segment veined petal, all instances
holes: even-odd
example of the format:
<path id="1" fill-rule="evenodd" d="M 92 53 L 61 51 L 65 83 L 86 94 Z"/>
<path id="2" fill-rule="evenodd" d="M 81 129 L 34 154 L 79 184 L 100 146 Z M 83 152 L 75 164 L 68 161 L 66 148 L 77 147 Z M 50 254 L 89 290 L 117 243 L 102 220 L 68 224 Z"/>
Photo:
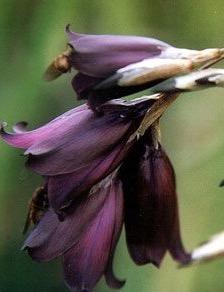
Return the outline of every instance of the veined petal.
<path id="1" fill-rule="evenodd" d="M 18 142 L 21 138 L 23 144 L 28 138 L 29 143 L 29 147 L 25 152 L 28 156 L 27 166 L 43 176 L 47 179 L 48 195 L 48 199 L 52 208 L 59 214 L 65 209 L 81 194 L 89 191 L 92 186 L 111 173 L 122 161 L 127 154 L 134 141 L 128 142 L 129 138 L 138 127 L 146 111 L 157 100 L 149 97 L 127 102 L 120 100 L 115 100 L 102 105 L 98 114 L 94 113 L 85 105 L 77 108 L 66 113 L 44 126 L 36 130 L 28 132 L 16 128 L 17 133 L 11 135 L 9 134 L 4 134 L 3 138 L 9 143 L 8 135 L 13 139 L 13 145 L 18 147 Z"/>
<path id="2" fill-rule="evenodd" d="M 71 202 L 77 198 L 80 194 L 87 191 L 94 185 L 110 173 L 120 164 L 123 159 L 127 154 L 134 141 L 127 144 L 125 140 L 123 143 L 117 145 L 111 153 L 106 153 L 85 167 L 74 172 L 70 174 L 61 175 L 49 177 L 48 182 L 48 197 L 50 204 L 55 211 L 59 213 L 64 209 L 71 204 Z"/>
<path id="3" fill-rule="evenodd" d="M 151 58 L 160 55 L 162 51 L 171 46 L 161 41 L 152 38 L 133 36 L 98 35 L 91 35 L 79 34 L 72 32 L 68 29 L 67 31 L 69 39 L 69 44 L 74 48 L 74 52 L 71 58 L 74 68 L 87 75 L 95 77 L 105 77 L 116 71 L 116 70 L 129 64 L 137 62 L 147 58 Z"/>
<path id="4" fill-rule="evenodd" d="M 153 99 L 139 101 L 127 102 L 119 100 L 106 104 L 100 107 L 102 113 L 97 115 L 87 108 L 83 113 L 76 114 L 81 116 L 78 124 L 75 118 L 72 124 L 65 124 L 63 133 L 56 131 L 51 136 L 32 145 L 25 153 L 28 154 L 28 161 L 27 165 L 32 169 L 38 173 L 45 176 L 50 176 L 76 172 L 81 171 L 95 161 L 99 159 L 106 154 L 110 154 L 119 143 L 123 143 L 132 133 L 138 126 L 144 114 L 152 103 L 154 103 Z"/>
<path id="5" fill-rule="evenodd" d="M 30 131 L 25 131 L 24 127 L 21 132 L 21 123 L 19 123 L 19 131 L 18 128 L 18 124 L 13 127 L 15 132 L 13 133 L 7 133 L 4 128 L 4 125 L 1 125 L 0 134 L 3 140 L 8 144 L 14 147 L 19 148 L 26 149 L 30 147 L 36 143 L 41 143 L 39 142 L 47 140 L 48 142 L 50 137 L 54 137 L 55 131 L 59 136 L 66 131 L 66 124 L 68 128 L 77 123 L 79 123 L 81 116 L 83 120 L 83 116 L 91 112 L 86 105 L 82 105 L 75 108 L 63 114 L 45 125 L 40 127 L 37 129 Z M 24 126 L 24 121 L 23 124 Z"/>
<path id="6" fill-rule="evenodd" d="M 90 106 L 93 109 L 109 100 L 116 98 L 120 98 L 153 87 L 152 92 L 160 92 L 160 82 L 165 81 L 161 86 L 167 91 L 173 90 L 173 80 L 169 80 L 167 84 L 166 79 L 190 72 L 204 66 L 210 66 L 214 62 L 220 61 L 224 56 L 224 49 L 213 48 L 215 49 L 196 50 L 176 48 L 158 40 L 152 38 L 132 36 L 96 35 L 87 35 L 74 33 L 70 31 L 68 26 L 67 31 L 71 48 L 70 64 L 79 72 L 72 81 L 73 87 L 77 94 L 78 99 L 87 99 Z M 178 83 L 180 83 L 181 89 L 177 85 L 177 90 L 181 91 L 183 86 L 200 88 L 199 84 L 193 84 L 190 79 L 190 83 L 184 79 L 177 78 Z M 213 80 L 209 85 L 216 86 L 216 80 Z"/>
<path id="7" fill-rule="evenodd" d="M 178 261 L 182 263 L 187 263 L 190 259 L 190 255 L 185 250 L 183 246 L 181 238 L 180 229 L 178 209 L 178 205 L 176 189 L 175 174 L 174 170 L 170 161 L 163 149 L 159 149 L 155 156 L 153 164 L 154 168 L 154 181 L 155 193 L 157 187 L 157 195 L 159 195 L 158 199 L 162 205 L 158 212 L 160 212 L 160 216 L 163 216 L 162 222 L 163 226 L 164 233 L 167 241 L 167 248 L 174 260 Z"/>
<path id="8" fill-rule="evenodd" d="M 115 289 L 119 289 L 123 287 L 126 281 L 124 280 L 118 279 L 114 273 L 113 268 L 113 263 L 115 251 L 122 229 L 124 216 L 123 207 L 124 202 L 123 201 L 123 195 L 117 195 L 116 198 L 116 204 L 115 217 L 113 218 L 116 218 L 114 228 L 112 241 L 107 266 L 104 273 L 105 279 L 108 286 Z M 120 185 L 118 189 L 118 191 L 123 193 L 122 186 Z"/>
<path id="9" fill-rule="evenodd" d="M 139 123 L 136 121 L 120 141 L 113 147 L 109 147 L 106 152 L 98 153 L 100 155 L 85 165 L 81 165 L 77 170 L 71 173 L 52 176 L 48 176 L 48 196 L 50 204 L 58 214 L 63 213 L 70 204 L 81 194 L 89 190 L 92 186 L 112 172 L 122 161 L 124 159 L 135 142 L 135 138 L 127 142 L 127 140 L 136 128 Z M 134 122 L 137 116 L 142 116 L 146 109 L 155 100 L 146 98 L 142 98 L 127 102 L 121 102 L 119 100 L 108 103 L 102 106 L 102 111 L 106 114 L 112 110 L 114 115 L 120 115 L 121 112 L 123 116 L 133 121 Z M 101 138 L 105 140 L 105 137 Z"/>
<path id="10" fill-rule="evenodd" d="M 91 88 L 102 80 L 103 80 L 102 78 L 98 78 L 89 76 L 82 73 L 79 73 L 75 75 L 72 81 L 72 85 L 77 95 L 77 99 L 86 99 L 88 94 L 88 89 L 92 89 Z"/>
<path id="11" fill-rule="evenodd" d="M 96 159 L 110 149 L 112 150 L 117 143 L 122 142 L 122 139 L 129 130 L 131 123 L 129 122 L 122 121 L 122 118 L 116 117 L 107 117 L 103 116 L 96 119 L 93 114 L 87 119 L 83 119 L 82 123 L 78 125 L 74 124 L 69 133 L 64 133 L 60 136 L 56 132 L 54 137 L 45 140 L 41 143 L 35 144 L 26 151 L 26 154 L 29 154 L 28 159 L 27 166 L 42 175 L 56 175 L 69 173 L 81 170 L 89 165 Z"/>
<path id="12" fill-rule="evenodd" d="M 144 113 L 153 101 L 137 104 L 138 105 L 122 102 L 114 102 L 102 109 L 102 113 L 97 115 L 85 105 L 76 108 L 64 114 L 47 124 L 33 131 L 26 131 L 16 128 L 16 132 L 11 134 L 6 132 L 2 126 L 1 131 L 1 136 L 5 142 L 15 147 L 26 149 L 25 154 L 28 155 L 28 166 L 40 174 L 45 176 L 50 175 L 57 175 L 75 172 L 87 167 L 91 163 L 107 153 L 110 153 L 118 143 L 122 143 L 125 136 L 129 135 L 131 128 L 135 123 L 139 124 L 140 120 Z"/>
<path id="13" fill-rule="evenodd" d="M 76 289 L 76 291 L 91 291 L 99 280 L 107 268 L 108 262 L 110 259 L 110 254 L 114 249 L 120 234 L 121 228 L 123 221 L 123 196 L 121 183 L 115 179 L 113 179 L 106 185 L 100 187 L 102 188 L 106 188 L 107 196 L 101 209 L 95 218 L 89 225 L 76 244 L 64 254 L 63 261 L 65 281 L 71 289 Z M 116 282 L 117 286 L 118 282 Z"/>
<path id="14" fill-rule="evenodd" d="M 27 238 L 22 249 L 27 249 L 32 258 L 38 261 L 49 261 L 61 255 L 68 250 L 79 241 L 81 235 L 88 227 L 103 207 L 109 195 L 110 187 L 109 189 L 110 184 L 105 186 L 102 184 L 95 186 L 90 195 L 87 194 L 78 200 L 75 205 L 71 206 L 64 221 L 59 221 L 58 217 L 55 212 L 51 209 L 47 211 L 39 223 Z M 105 183 L 109 180 L 106 178 Z"/>
<path id="15" fill-rule="evenodd" d="M 167 246 L 164 233 L 161 229 L 162 228 L 158 212 L 159 208 L 157 194 L 154 194 L 149 185 L 151 179 L 150 166 L 147 156 L 145 146 L 139 143 L 127 160 L 123 165 L 122 172 L 122 179 L 124 187 L 125 201 L 125 219 L 126 239 L 130 255 L 136 264 L 140 265 L 148 263 L 153 263 L 158 267 L 168 247 Z"/>

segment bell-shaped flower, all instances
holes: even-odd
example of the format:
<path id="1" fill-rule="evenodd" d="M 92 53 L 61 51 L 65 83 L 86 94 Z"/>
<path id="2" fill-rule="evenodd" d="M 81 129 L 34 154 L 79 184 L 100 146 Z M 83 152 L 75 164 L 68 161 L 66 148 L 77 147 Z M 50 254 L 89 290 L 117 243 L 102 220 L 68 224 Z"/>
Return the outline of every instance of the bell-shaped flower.
<path id="1" fill-rule="evenodd" d="M 224 54 L 224 49 L 206 49 L 201 51 L 188 49 L 176 48 L 162 41 L 153 38 L 134 36 L 98 35 L 89 35 L 72 32 L 68 26 L 66 30 L 68 35 L 70 48 L 69 59 L 70 65 L 78 71 L 72 82 L 73 87 L 76 92 L 79 99 L 87 99 L 93 110 L 99 105 L 111 99 L 118 98 L 149 88 L 168 78 L 181 74 L 188 73 L 197 68 L 223 58 Z"/>
<path id="2" fill-rule="evenodd" d="M 35 260 L 41 262 L 45 262 L 60 257 L 62 258 L 65 280 L 71 291 L 91 291 L 104 274 L 108 285 L 114 288 L 119 288 L 123 286 L 124 282 L 117 279 L 114 275 L 112 267 L 113 257 L 117 242 L 121 232 L 123 221 L 123 193 L 121 183 L 117 177 L 116 171 L 92 188 L 91 192 L 82 197 L 79 202 L 69 208 L 66 218 L 62 223 L 52 209 L 48 210 L 38 224 L 25 241 L 23 248 L 27 250 L 31 257 Z"/>
<path id="3" fill-rule="evenodd" d="M 7 143 L 15 147 L 25 149 L 25 154 L 28 158 L 27 163 L 28 167 L 44 177 L 46 181 L 50 206 L 58 213 L 64 209 L 77 197 L 82 193 L 86 192 L 94 185 L 113 171 L 121 162 L 127 153 L 133 142 L 128 142 L 130 135 L 136 130 L 149 106 L 155 101 L 152 99 L 145 99 L 127 102 L 121 100 L 110 102 L 101 107 L 101 113 L 97 114 L 93 112 L 85 105 L 83 105 L 71 110 L 45 125 L 33 131 L 26 131 L 22 128 L 23 124 L 16 125 L 14 133 L 7 133 L 2 126 L 1 131 L 1 136 Z"/>
<path id="4" fill-rule="evenodd" d="M 175 178 L 174 170 L 169 159 L 159 144 L 156 148 L 153 143 L 150 131 L 148 131 L 142 139 L 134 146 L 132 151 L 128 156 L 121 169 L 120 173 L 123 184 L 125 197 L 125 219 L 126 239 L 130 255 L 136 264 L 142 265 L 149 263 L 159 266 L 167 250 L 175 260 L 186 264 L 190 259 L 190 255 L 185 251 L 181 241 Z"/>

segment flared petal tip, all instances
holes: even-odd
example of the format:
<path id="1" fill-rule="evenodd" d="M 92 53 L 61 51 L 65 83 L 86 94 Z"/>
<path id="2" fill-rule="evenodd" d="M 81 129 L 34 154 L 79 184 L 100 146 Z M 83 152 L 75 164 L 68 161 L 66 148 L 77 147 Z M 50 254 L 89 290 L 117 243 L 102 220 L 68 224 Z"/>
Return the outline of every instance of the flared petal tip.
<path id="1" fill-rule="evenodd" d="M 165 255 L 165 250 L 160 254 L 156 255 L 153 251 L 153 249 L 148 248 L 148 252 L 149 250 L 151 255 L 143 253 L 142 251 L 142 247 L 140 248 L 133 247 L 132 249 L 130 245 L 129 247 L 129 253 L 132 259 L 137 266 L 142 266 L 147 264 L 151 264 L 155 266 L 158 270 L 159 269 L 162 263 L 162 261 Z"/>
<path id="2" fill-rule="evenodd" d="M 6 122 L 0 122 L 0 131 L 3 132 L 1 131 L 5 132 L 4 128 L 8 125 L 7 124 Z"/>
<path id="3" fill-rule="evenodd" d="M 5 142 L 9 145 L 13 147 L 26 149 L 29 145 L 29 141 L 26 136 L 24 137 L 26 130 L 27 123 L 23 121 L 18 123 L 12 127 L 13 131 L 11 132 L 9 132 L 5 129 L 7 125 L 8 124 L 4 122 L 0 123 L 0 136 L 3 140 Z"/>
<path id="4" fill-rule="evenodd" d="M 126 281 L 126 279 L 120 279 L 115 276 L 112 270 L 109 270 L 105 272 L 105 279 L 108 286 L 113 289 L 120 289 L 125 285 Z"/>
<path id="5" fill-rule="evenodd" d="M 180 266 L 187 266 L 191 264 L 192 262 L 192 254 L 190 253 L 186 253 L 184 257 L 180 260 L 179 259 Z"/>
<path id="6" fill-rule="evenodd" d="M 65 33 L 67 34 L 69 41 L 72 41 L 73 39 L 76 35 L 75 33 L 71 31 L 70 26 L 71 28 L 71 24 L 67 24 L 65 28 Z"/>
<path id="7" fill-rule="evenodd" d="M 151 260 L 151 264 L 155 266 L 153 267 L 156 267 L 158 270 L 160 268 L 162 263 L 162 259 L 160 260 Z"/>
<path id="8" fill-rule="evenodd" d="M 178 269 L 186 268 L 191 266 L 195 264 L 195 262 L 193 258 L 192 259 L 192 255 L 190 255 L 190 257 L 188 261 L 182 263 L 180 262 L 177 266 Z"/>
<path id="9" fill-rule="evenodd" d="M 177 267 L 179 268 L 183 268 L 191 266 L 194 262 L 193 258 L 192 257 L 192 253 L 188 253 L 184 260 L 179 260 L 178 263 Z"/>
<path id="10" fill-rule="evenodd" d="M 126 280 L 124 279 L 122 280 L 118 279 L 114 279 L 114 281 L 112 282 L 108 282 L 107 280 L 107 284 L 110 288 L 115 289 L 119 289 L 123 288 L 126 283 Z"/>
<path id="11" fill-rule="evenodd" d="M 74 41 L 81 36 L 82 36 L 81 34 L 74 32 L 71 30 L 71 24 L 67 24 L 65 28 L 65 32 L 67 35 L 69 39 L 69 42 L 73 42 Z"/>
<path id="12" fill-rule="evenodd" d="M 66 25 L 65 30 L 66 33 L 71 33 L 70 26 L 71 26 L 70 23 Z"/>
<path id="13" fill-rule="evenodd" d="M 187 252 L 184 248 L 181 242 L 177 240 L 177 244 L 178 243 L 175 247 L 175 245 L 169 249 L 170 254 L 174 260 L 180 264 L 180 266 L 190 265 L 188 264 L 190 264 L 192 260 L 192 256 L 191 253 Z"/>
<path id="14" fill-rule="evenodd" d="M 5 122 L 0 122 L 0 137 L 3 141 L 9 145 L 14 146 L 14 144 L 12 140 L 13 140 L 14 135 L 6 131 L 7 123 Z"/>
<path id="15" fill-rule="evenodd" d="M 23 133 L 27 131 L 27 129 L 26 129 L 28 125 L 29 124 L 25 121 L 21 121 L 12 126 L 13 132 L 14 133 L 9 133 L 4 129 L 7 127 L 7 123 L 5 122 L 1 122 L 0 125 L 0 134 L 5 135 L 10 135 L 14 134 Z"/>

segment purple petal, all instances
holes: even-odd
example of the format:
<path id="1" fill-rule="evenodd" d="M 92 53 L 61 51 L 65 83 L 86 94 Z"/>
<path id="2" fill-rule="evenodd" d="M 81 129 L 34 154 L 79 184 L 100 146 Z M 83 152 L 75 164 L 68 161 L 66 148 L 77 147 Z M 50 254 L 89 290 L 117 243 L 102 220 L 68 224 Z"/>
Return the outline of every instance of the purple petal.
<path id="1" fill-rule="evenodd" d="M 31 146 L 25 153 L 29 155 L 28 166 L 41 175 L 53 175 L 64 174 L 82 170 L 83 167 L 88 167 L 92 162 L 100 157 L 104 153 L 110 149 L 112 150 L 117 143 L 122 142 L 122 139 L 128 131 L 131 123 L 125 120 L 121 117 L 116 116 L 104 115 L 98 118 L 95 118 L 94 113 L 89 110 L 88 115 L 82 115 L 82 120 L 78 124 L 75 120 L 72 125 L 64 125 L 68 127 L 67 131 L 64 126 L 64 132 L 62 133 L 55 131 L 54 135 Z"/>
<path id="2" fill-rule="evenodd" d="M 176 192 L 175 185 L 175 175 L 171 164 L 163 149 L 156 150 L 153 146 L 148 138 L 143 138 L 149 140 L 140 142 L 133 151 L 124 164 L 121 172 L 125 195 L 125 219 L 126 237 L 129 251 L 132 258 L 139 265 L 148 263 L 152 263 L 159 266 L 167 250 L 169 250 L 172 256 L 178 261 L 185 262 L 189 260 L 189 256 L 185 251 L 181 242 L 179 227 Z"/>
<path id="3" fill-rule="evenodd" d="M 92 186 L 112 172 L 121 162 L 128 152 L 134 141 L 127 143 L 129 137 L 138 127 L 147 109 L 155 101 L 151 99 L 139 99 L 139 100 L 127 102 L 121 100 L 117 100 L 107 103 L 100 107 L 101 114 L 97 115 L 85 106 L 81 106 L 64 114 L 46 125 L 36 130 L 28 132 L 21 132 L 13 134 L 4 134 L 3 139 L 18 147 L 19 142 L 23 143 L 23 148 L 25 143 L 29 143 L 29 147 L 25 153 L 28 154 L 28 161 L 27 165 L 33 170 L 47 178 L 48 184 L 48 195 L 51 207 L 58 213 L 69 206 L 74 199 L 79 195 L 89 190 Z"/>
<path id="4" fill-rule="evenodd" d="M 105 273 L 104 272 L 106 282 L 108 286 L 114 289 L 120 289 L 125 285 L 126 281 L 127 280 L 122 280 L 118 278 L 117 277 L 114 273 L 112 265 L 113 261 L 113 257 L 111 255 L 112 259 L 108 262 L 107 267 Z"/>
<path id="5" fill-rule="evenodd" d="M 64 132 L 62 132 L 57 129 L 47 138 L 41 140 L 30 147 L 25 153 L 29 155 L 28 166 L 41 175 L 56 175 L 70 173 L 79 171 L 88 166 L 96 160 L 100 159 L 106 153 L 111 153 L 116 145 L 123 142 L 136 128 L 139 124 L 144 114 L 148 108 L 154 101 L 148 100 L 138 102 L 134 101 L 129 103 L 118 100 L 105 105 L 101 107 L 102 115 L 97 115 L 88 109 L 82 112 L 75 114 L 73 119 L 66 121 L 63 126 Z"/>
<path id="6" fill-rule="evenodd" d="M 56 175 L 79 171 L 83 168 L 88 167 L 91 162 L 100 158 L 101 155 L 113 149 L 117 143 L 121 142 L 123 138 L 127 133 L 131 124 L 131 120 L 122 115 L 118 112 L 114 112 L 112 108 L 108 113 L 98 117 L 85 105 L 68 112 L 44 126 L 32 131 L 9 134 L 2 128 L 1 135 L 4 140 L 9 144 L 15 147 L 23 148 L 27 149 L 25 154 L 29 155 L 28 166 L 37 172 L 43 175 Z"/>
<path id="7" fill-rule="evenodd" d="M 82 193 L 87 191 L 95 184 L 105 177 L 110 173 L 120 164 L 122 160 L 126 155 L 133 143 L 128 143 L 124 142 L 115 147 L 111 153 L 106 153 L 97 159 L 86 166 L 70 174 L 61 175 L 49 177 L 48 182 L 48 196 L 50 204 L 54 210 L 58 211 L 64 207 L 68 206 L 76 197 Z"/>
<path id="8" fill-rule="evenodd" d="M 116 218 L 115 222 L 113 235 L 110 252 L 108 261 L 107 266 L 104 273 L 106 282 L 108 286 L 115 289 L 119 289 L 123 287 L 126 281 L 125 280 L 121 280 L 116 277 L 113 270 L 113 262 L 115 250 L 122 230 L 123 221 L 124 217 L 123 211 L 123 207 L 120 207 L 124 205 L 123 199 L 123 195 L 118 196 L 118 194 L 116 198 L 116 203 L 115 218 Z M 119 192 L 122 192 L 121 186 L 119 186 Z"/>
<path id="9" fill-rule="evenodd" d="M 76 202 L 76 206 L 71 207 L 65 219 L 61 222 L 55 212 L 52 210 L 48 210 L 37 226 L 31 233 L 25 242 L 23 248 L 28 250 L 32 258 L 38 261 L 49 261 L 61 255 L 75 244 L 79 240 L 81 235 L 86 229 L 94 218 L 95 218 L 102 208 L 108 195 L 108 189 L 103 187 L 100 191 L 96 188 L 91 195 L 81 199 L 80 203 Z"/>
<path id="10" fill-rule="evenodd" d="M 82 112 L 84 114 L 91 112 L 86 105 L 82 105 L 71 110 L 63 114 L 52 121 L 41 127 L 32 131 L 21 131 L 21 127 L 19 132 L 17 126 L 15 133 L 7 133 L 4 129 L 4 125 L 1 125 L 0 134 L 3 140 L 10 145 L 14 147 L 26 149 L 30 147 L 36 143 L 40 143 L 40 141 L 45 141 L 45 140 L 49 141 L 49 138 L 54 136 L 56 130 L 58 135 L 62 135 L 65 131 L 64 126 L 74 124 L 74 120 L 78 123 L 81 117 L 80 113 Z M 42 148 L 42 152 L 44 151 Z"/>
<path id="11" fill-rule="evenodd" d="M 88 89 L 93 87 L 95 85 L 100 81 L 103 80 L 100 78 L 92 77 L 81 73 L 77 73 L 79 74 L 76 74 L 72 81 L 72 85 L 77 95 L 77 98 L 80 99 L 86 99 L 87 97 L 87 93 Z"/>
<path id="12" fill-rule="evenodd" d="M 110 104 L 108 109 L 102 109 L 104 113 L 99 116 L 94 113 L 85 105 L 73 109 L 45 125 L 35 130 L 31 131 L 8 134 L 2 125 L 0 133 L 4 141 L 13 146 L 26 149 L 25 154 L 29 155 L 28 165 L 37 172 L 42 175 L 56 175 L 74 172 L 83 167 L 87 166 L 89 162 L 95 159 L 104 152 L 115 146 L 127 133 L 131 125 L 138 119 L 139 124 L 141 117 L 150 105 L 150 101 L 140 103 L 126 104 L 122 101 L 116 102 Z"/>
<path id="13" fill-rule="evenodd" d="M 154 178 L 155 188 L 157 188 L 157 193 L 161 195 L 159 199 L 162 204 L 160 211 L 163 216 L 164 231 L 166 239 L 167 239 L 168 249 L 171 255 L 175 260 L 185 264 L 190 261 L 190 256 L 185 250 L 183 246 L 181 238 L 180 229 L 178 209 L 178 203 L 176 189 L 175 177 L 175 173 L 172 165 L 169 159 L 164 150 L 158 149 L 156 154 L 154 162 Z"/>
<path id="14" fill-rule="evenodd" d="M 71 173 L 53 176 L 48 177 L 48 197 L 51 205 L 57 213 L 58 212 L 67 206 L 78 196 L 82 193 L 88 191 L 92 186 L 112 172 L 122 161 L 129 151 L 135 141 L 127 143 L 127 139 L 129 136 L 129 131 L 126 136 L 115 145 L 111 145 L 105 152 L 98 148 L 97 141 L 94 142 L 97 146 L 91 151 L 99 151 L 97 156 L 88 162 L 86 155 L 80 163 L 79 168 Z M 115 111 L 115 101 L 104 105 L 103 108 L 104 112 L 110 112 L 113 108 L 113 113 L 119 115 L 120 110 L 124 115 L 131 114 L 130 118 L 135 117 L 138 112 L 141 116 L 141 111 L 145 111 L 146 106 L 143 101 L 144 100 L 127 103 L 125 112 L 124 107 L 119 101 Z M 130 111 L 128 105 L 133 105 L 133 110 Z M 101 139 L 101 143 L 106 138 L 105 134 Z M 135 129 L 133 128 L 130 133 Z M 38 156 L 37 159 L 41 159 Z"/>
<path id="15" fill-rule="evenodd" d="M 87 228 L 76 245 L 75 245 L 63 255 L 63 261 L 65 281 L 71 289 L 76 289 L 76 291 L 91 291 L 102 276 L 107 266 L 111 249 L 114 249 L 114 243 L 116 243 L 120 233 L 122 223 L 123 203 L 123 197 L 121 183 L 116 180 L 112 180 L 109 185 L 102 187 L 107 189 L 107 197 L 101 210 Z M 119 214 L 118 218 L 115 216 Z"/>
<path id="16" fill-rule="evenodd" d="M 163 42 L 152 38 L 133 36 L 124 36 L 102 35 L 89 35 L 79 34 L 72 32 L 68 29 L 67 31 L 69 39 L 69 44 L 74 48 L 74 52 L 72 56 L 72 61 L 74 68 L 84 74 L 95 77 L 105 77 L 116 71 L 116 70 L 129 64 L 137 62 L 147 58 L 151 58 L 159 55 L 170 46 Z"/>

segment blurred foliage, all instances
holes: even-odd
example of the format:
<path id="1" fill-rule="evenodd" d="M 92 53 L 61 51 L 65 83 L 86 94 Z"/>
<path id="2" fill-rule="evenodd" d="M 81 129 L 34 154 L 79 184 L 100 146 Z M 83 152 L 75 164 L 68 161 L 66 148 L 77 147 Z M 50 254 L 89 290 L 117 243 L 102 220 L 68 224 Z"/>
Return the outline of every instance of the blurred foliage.
<path id="1" fill-rule="evenodd" d="M 27 120 L 34 127 L 43 123 L 74 106 L 76 102 L 70 84 L 71 75 L 64 76 L 52 83 L 45 83 L 41 77 L 46 66 L 66 45 L 65 25 L 70 22 L 74 30 L 85 33 L 146 35 L 158 38 L 180 47 L 194 48 L 219 47 L 224 46 L 222 31 L 224 7 L 222 0 L 175 1 L 127 0 L 120 1 L 92 0 L 32 0 L 0 0 L 0 65 L 1 69 L 0 82 L 1 95 L 0 120 L 7 121 L 10 126 L 18 121 Z M 223 229 L 224 190 L 217 187 L 224 174 L 224 142 L 223 127 L 224 121 L 223 108 L 223 89 L 218 89 L 182 95 L 163 118 L 163 141 L 175 166 L 177 173 L 182 231 L 186 246 L 190 249 L 210 235 Z M 27 200 L 40 182 L 40 178 L 24 169 L 24 158 L 18 150 L 11 149 L 1 142 L 0 147 L 0 292 L 53 291 L 68 291 L 63 284 L 60 263 L 40 264 L 35 263 L 24 253 L 19 250 L 24 239 L 21 232 L 25 218 Z M 124 235 L 118 249 L 115 264 L 117 274 L 128 280 L 122 291 L 185 292 L 198 292 L 223 291 L 224 280 L 223 276 L 224 268 L 223 260 L 199 267 L 180 269 L 167 256 L 160 270 L 151 266 L 137 267 L 130 260 L 125 245 Z M 109 291 L 102 282 L 97 286 L 96 291 Z"/>

